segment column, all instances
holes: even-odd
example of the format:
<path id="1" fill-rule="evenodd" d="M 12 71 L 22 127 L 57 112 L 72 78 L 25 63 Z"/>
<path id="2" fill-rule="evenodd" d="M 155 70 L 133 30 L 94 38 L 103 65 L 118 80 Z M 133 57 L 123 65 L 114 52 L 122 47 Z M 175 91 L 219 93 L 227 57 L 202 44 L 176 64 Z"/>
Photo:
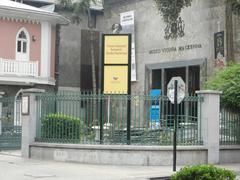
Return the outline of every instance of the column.
<path id="1" fill-rule="evenodd" d="M 219 91 L 208 90 L 204 90 L 202 91 L 197 91 L 198 96 L 203 97 L 203 101 L 201 102 L 201 106 L 199 110 L 201 109 L 200 114 L 200 119 L 198 119 L 202 122 L 200 123 L 201 127 L 201 136 L 203 141 L 203 145 L 207 148 L 208 152 L 208 157 L 207 159 L 209 164 L 218 164 L 219 162 L 219 132 L 220 124 L 219 126 L 220 116 L 220 96 L 221 92 Z"/>
<path id="2" fill-rule="evenodd" d="M 40 76 L 43 77 L 48 78 L 50 77 L 51 55 L 51 24 L 48 22 L 41 22 L 41 69 Z"/>
<path id="3" fill-rule="evenodd" d="M 35 141 L 36 133 L 37 114 L 37 106 L 36 95 L 45 91 L 41 89 L 28 89 L 23 91 L 23 96 L 28 96 L 29 98 L 29 105 L 28 103 L 29 109 L 29 114 L 22 114 L 22 157 L 25 158 L 29 158 L 30 156 L 30 144 L 34 142 Z M 22 108 L 23 110 L 23 107 Z"/>

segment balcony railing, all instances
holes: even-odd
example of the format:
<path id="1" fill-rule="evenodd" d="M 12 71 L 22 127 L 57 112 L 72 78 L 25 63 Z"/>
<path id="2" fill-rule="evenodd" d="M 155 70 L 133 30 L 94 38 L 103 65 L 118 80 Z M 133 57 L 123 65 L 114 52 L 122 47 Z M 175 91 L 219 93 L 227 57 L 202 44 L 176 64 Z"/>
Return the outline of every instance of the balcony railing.
<path id="1" fill-rule="evenodd" d="M 32 76 L 37 77 L 38 75 L 38 61 L 24 61 L 14 60 L 4 59 L 0 58 L 0 74 L 10 75 L 25 76 Z"/>

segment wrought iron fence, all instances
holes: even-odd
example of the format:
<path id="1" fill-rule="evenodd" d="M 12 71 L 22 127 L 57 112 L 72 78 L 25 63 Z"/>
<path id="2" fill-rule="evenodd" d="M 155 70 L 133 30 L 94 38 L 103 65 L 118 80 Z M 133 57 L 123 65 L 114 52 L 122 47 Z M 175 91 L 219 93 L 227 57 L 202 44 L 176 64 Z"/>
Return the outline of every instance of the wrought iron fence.
<path id="1" fill-rule="evenodd" d="M 0 150 L 16 149 L 20 149 L 21 147 L 21 120 L 20 114 L 21 110 L 21 99 L 16 99 L 13 97 L 4 97 L 0 98 Z"/>
<path id="2" fill-rule="evenodd" d="M 57 94 L 42 94 L 37 96 L 38 121 L 37 122 L 37 136 L 36 141 L 44 142 L 63 143 L 71 143 L 96 144 L 100 143 L 107 144 L 127 144 L 127 104 L 130 100 L 131 114 L 131 125 L 130 132 L 132 145 L 171 145 L 173 142 L 173 131 L 174 127 L 173 118 L 173 106 L 166 96 L 151 96 L 147 94 L 140 93 L 129 95 L 113 95 L 93 94 L 90 92 L 60 92 Z M 183 102 L 178 107 L 177 140 L 179 145 L 198 145 L 202 144 L 201 133 L 200 113 L 201 109 L 200 103 L 202 98 L 195 96 L 185 98 Z M 103 131 L 103 138 L 100 142 L 100 128 L 101 124 Z"/>
<path id="3" fill-rule="evenodd" d="M 223 109 L 222 107 L 220 115 L 220 145 L 240 145 L 240 113 L 234 112 L 228 109 Z"/>

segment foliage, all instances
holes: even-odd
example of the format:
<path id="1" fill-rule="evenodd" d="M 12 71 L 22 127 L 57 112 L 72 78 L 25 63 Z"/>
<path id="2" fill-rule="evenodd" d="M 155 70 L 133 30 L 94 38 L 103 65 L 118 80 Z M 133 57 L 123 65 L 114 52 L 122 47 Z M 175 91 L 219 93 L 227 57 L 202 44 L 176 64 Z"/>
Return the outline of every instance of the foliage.
<path id="1" fill-rule="evenodd" d="M 171 176 L 171 180 L 234 180 L 236 177 L 235 173 L 229 170 L 218 168 L 212 165 L 198 165 L 190 167 L 185 167 L 175 174 Z"/>
<path id="2" fill-rule="evenodd" d="M 90 46 L 91 54 L 90 52 L 91 57 L 91 61 L 92 77 L 92 86 L 93 92 L 97 93 L 96 92 L 96 89 L 97 85 L 96 78 L 95 59 L 94 39 L 94 31 L 93 33 L 94 25 L 93 16 L 94 16 L 90 8 L 92 4 L 96 4 L 96 0 L 58 0 L 59 2 L 60 10 L 61 8 L 71 12 L 71 19 L 73 23 L 79 24 L 81 20 L 81 16 L 84 14 L 88 16 L 88 27 L 90 30 Z M 96 106 L 96 102 L 94 100 L 93 106 Z M 95 117 L 95 113 L 93 111 L 93 113 Z M 96 118 L 94 117 L 93 117 L 94 119 Z M 95 112 L 95 107 L 94 110 Z"/>
<path id="3" fill-rule="evenodd" d="M 159 12 L 162 16 L 164 21 L 167 25 L 167 26 L 165 29 L 165 38 L 168 39 L 170 38 L 175 39 L 178 37 L 183 37 L 184 35 L 184 22 L 180 16 L 182 9 L 191 5 L 192 0 L 177 0 L 179 1 L 173 0 L 154 0 L 157 6 Z"/>
<path id="4" fill-rule="evenodd" d="M 68 140 L 68 139 L 79 140 L 82 138 L 85 133 L 84 132 L 86 128 L 83 122 L 78 118 L 73 117 L 62 114 L 49 114 L 42 119 L 42 137 L 44 138 Z"/>
<path id="5" fill-rule="evenodd" d="M 235 14 L 240 15 L 240 0 L 227 0 L 227 3 L 230 3 L 232 5 L 232 9 Z"/>
<path id="6" fill-rule="evenodd" d="M 153 0 L 156 2 L 158 9 L 160 13 L 163 17 L 164 22 L 166 22 L 167 23 L 176 19 L 179 17 L 182 9 L 191 5 L 192 0 L 181 0 L 177 1 L 173 0 Z"/>
<path id="7" fill-rule="evenodd" d="M 223 93 L 221 97 L 221 105 L 224 107 L 229 108 L 235 110 L 239 110 L 240 108 L 240 64 L 230 64 L 228 67 L 220 71 L 211 79 L 205 84 L 205 89 L 209 89 L 222 91 Z"/>
<path id="8" fill-rule="evenodd" d="M 90 9 L 91 2 L 94 3 L 95 3 L 95 0 L 59 0 L 58 9 L 66 10 L 72 13 L 71 15 L 71 19 L 73 23 L 79 24 L 81 20 L 81 15 L 84 14 L 88 14 Z"/>

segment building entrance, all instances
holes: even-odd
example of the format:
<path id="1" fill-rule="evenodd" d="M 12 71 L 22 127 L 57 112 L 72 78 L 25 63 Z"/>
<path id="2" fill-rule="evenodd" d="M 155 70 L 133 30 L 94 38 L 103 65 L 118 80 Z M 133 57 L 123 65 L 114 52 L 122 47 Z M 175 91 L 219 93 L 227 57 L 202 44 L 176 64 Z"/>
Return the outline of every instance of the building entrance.
<path id="1" fill-rule="evenodd" d="M 195 91 L 200 89 L 200 66 L 188 66 L 186 67 L 169 68 L 163 69 L 158 69 L 152 70 L 152 85 L 151 89 L 161 89 L 162 94 L 166 95 L 167 93 L 167 85 L 173 76 L 174 77 L 179 76 L 183 79 L 186 84 L 186 93 L 189 94 L 195 94 Z"/>

